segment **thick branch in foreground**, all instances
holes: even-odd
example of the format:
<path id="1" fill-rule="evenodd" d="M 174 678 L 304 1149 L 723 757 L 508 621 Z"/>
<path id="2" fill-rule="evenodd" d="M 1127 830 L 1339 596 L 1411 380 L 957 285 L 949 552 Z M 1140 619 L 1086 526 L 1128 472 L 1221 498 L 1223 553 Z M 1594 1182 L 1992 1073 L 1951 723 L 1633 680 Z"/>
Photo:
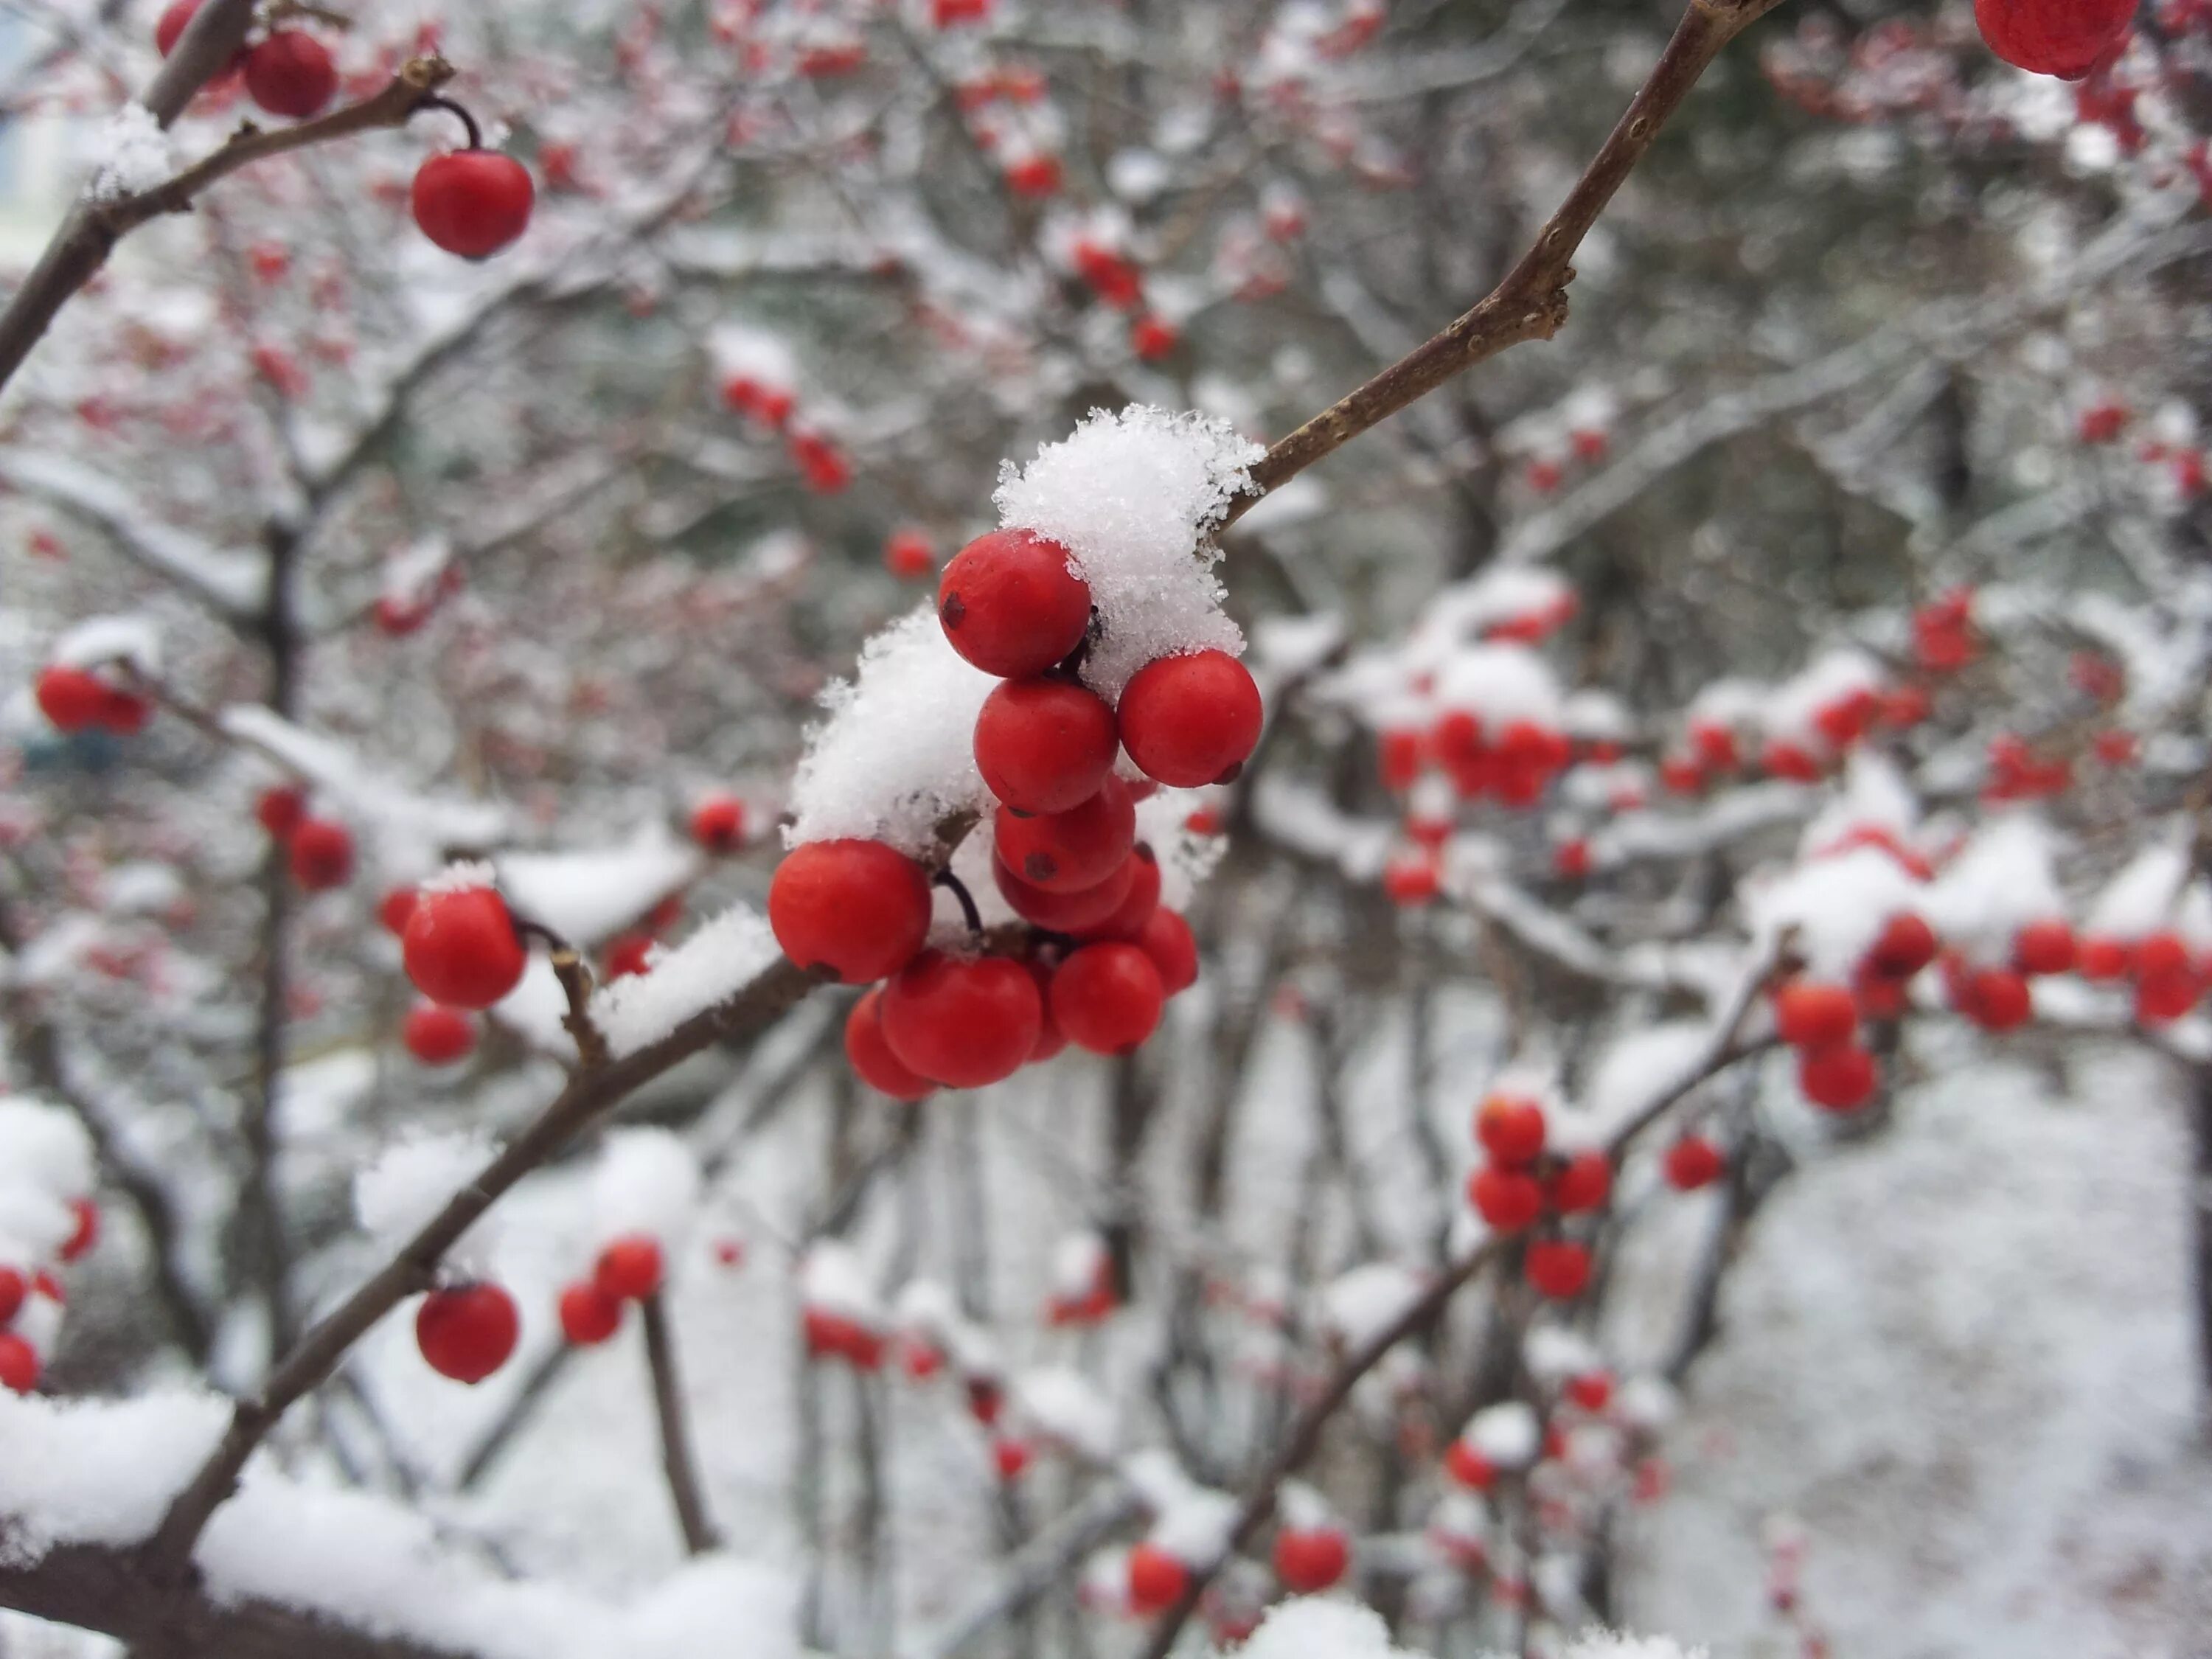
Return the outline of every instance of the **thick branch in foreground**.
<path id="1" fill-rule="evenodd" d="M 372 130 L 399 127 L 455 70 L 435 56 L 409 60 L 386 86 L 368 99 L 296 125 L 264 131 L 247 124 L 210 155 L 149 190 L 105 198 L 88 194 L 78 202 L 0 316 L 0 386 L 11 379 L 67 301 L 98 272 L 123 236 L 156 217 L 188 210 L 196 197 L 226 176 L 256 161 Z M 252 14 L 251 0 L 213 0 L 201 8 L 146 95 L 145 103 L 161 126 L 167 126 L 204 85 L 230 62 L 242 41 Z"/>
<path id="2" fill-rule="evenodd" d="M 1526 340 L 1552 337 L 1566 321 L 1573 255 L 1603 210 L 1721 48 L 1781 0 L 1692 0 L 1662 54 L 1600 150 L 1522 257 L 1492 291 L 1449 327 L 1273 446 L 1251 471 L 1256 492 L 1233 501 L 1226 520 L 1232 523 L 1265 495 L 1354 438 L 1474 365 Z"/>

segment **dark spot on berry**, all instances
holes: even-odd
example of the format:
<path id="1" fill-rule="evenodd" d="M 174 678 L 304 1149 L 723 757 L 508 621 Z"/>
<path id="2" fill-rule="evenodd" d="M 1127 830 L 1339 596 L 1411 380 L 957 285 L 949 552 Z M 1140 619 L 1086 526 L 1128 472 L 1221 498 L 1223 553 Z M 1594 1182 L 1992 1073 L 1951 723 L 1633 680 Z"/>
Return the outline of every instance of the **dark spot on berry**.
<path id="1" fill-rule="evenodd" d="M 1032 853 L 1025 856 L 1024 862 L 1024 873 L 1028 879 L 1034 883 L 1040 883 L 1051 879 L 1056 872 L 1056 861 L 1048 854 L 1042 853 Z"/>
<path id="2" fill-rule="evenodd" d="M 955 592 L 946 597 L 941 603 L 939 613 L 941 623 L 948 631 L 957 629 L 965 618 L 965 606 L 958 593 Z"/>
<path id="3" fill-rule="evenodd" d="M 1008 805 L 1006 809 L 1010 815 L 1018 819 L 1028 819 L 1036 815 L 1027 810 Z"/>

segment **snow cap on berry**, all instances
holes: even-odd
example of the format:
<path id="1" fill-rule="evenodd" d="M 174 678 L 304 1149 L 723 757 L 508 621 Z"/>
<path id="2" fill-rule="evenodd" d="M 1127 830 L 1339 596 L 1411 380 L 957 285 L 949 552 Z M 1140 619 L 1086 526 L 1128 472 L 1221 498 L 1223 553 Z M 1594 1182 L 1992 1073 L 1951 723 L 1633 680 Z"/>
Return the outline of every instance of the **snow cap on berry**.
<path id="1" fill-rule="evenodd" d="M 2055 877 L 2050 831 L 2040 820 L 2027 813 L 2016 813 L 1996 818 L 1978 831 L 1925 894 L 1922 913 L 1942 939 L 1978 966 L 2008 963 L 2018 930 L 2029 923 L 2065 916 L 2065 901 Z"/>

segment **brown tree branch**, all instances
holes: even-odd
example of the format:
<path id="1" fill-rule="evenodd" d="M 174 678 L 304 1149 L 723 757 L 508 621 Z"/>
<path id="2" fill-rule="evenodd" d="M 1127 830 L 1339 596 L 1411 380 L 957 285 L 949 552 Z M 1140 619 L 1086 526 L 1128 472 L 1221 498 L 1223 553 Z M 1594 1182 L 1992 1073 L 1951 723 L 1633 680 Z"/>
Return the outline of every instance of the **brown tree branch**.
<path id="1" fill-rule="evenodd" d="M 1721 48 L 1781 0 L 1692 0 L 1658 61 L 1597 154 L 1520 260 L 1492 292 L 1443 331 L 1273 445 L 1251 471 L 1255 491 L 1232 502 L 1224 524 L 1235 522 L 1262 497 L 1347 442 L 1477 363 L 1526 340 L 1552 338 L 1567 319 L 1572 257 L 1599 216 Z"/>
<path id="2" fill-rule="evenodd" d="M 685 1547 L 695 1556 L 718 1548 L 720 1540 L 707 1510 L 689 1428 L 663 1293 L 658 1291 L 641 1301 L 643 1334 L 661 1442 L 663 1467 Z"/>

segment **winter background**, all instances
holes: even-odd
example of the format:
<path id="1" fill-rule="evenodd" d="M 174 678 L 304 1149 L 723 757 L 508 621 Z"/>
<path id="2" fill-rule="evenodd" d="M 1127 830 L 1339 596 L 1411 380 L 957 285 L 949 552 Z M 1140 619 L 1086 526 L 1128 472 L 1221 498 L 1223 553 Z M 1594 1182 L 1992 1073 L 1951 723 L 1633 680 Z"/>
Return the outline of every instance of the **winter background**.
<path id="1" fill-rule="evenodd" d="M 1511 268 L 1657 58 L 1677 10 L 1644 0 L 368 0 L 276 16 L 326 41 L 355 99 L 434 47 L 460 71 L 447 89 L 537 180 L 529 231 L 481 264 L 432 248 L 408 219 L 409 179 L 456 131 L 434 112 L 255 165 L 131 236 L 0 397 L 0 1260 L 37 1384 L 1 1401 L 0 1655 L 1135 1656 L 1160 1628 L 1129 1600 L 1133 1547 L 1206 1570 L 1302 1410 L 1438 1278 L 1481 1255 L 1468 1285 L 1363 1375 L 1181 1638 L 1270 1659 L 1532 1653 L 1574 1659 L 2206 1659 L 2212 1655 L 2212 1023 L 2204 684 L 2212 638 L 2203 420 L 2212 381 L 2212 6 L 2158 0 L 2116 64 L 2072 84 L 1997 62 L 1964 7 L 1790 0 L 1724 49 L 1576 257 L 1570 322 L 1461 376 L 1211 534 L 1243 469 L 1273 441 L 1460 314 Z M 1242 647 L 1269 711 L 1262 746 L 1233 784 L 1153 795 L 1139 822 L 1199 940 L 1201 976 L 1133 1055 L 1066 1054 L 988 1089 L 895 1103 L 853 1075 L 838 988 L 663 1068 L 503 1199 L 445 1263 L 514 1296 L 519 1347 L 474 1388 L 425 1365 L 409 1300 L 283 1418 L 198 1540 L 191 1583 L 155 1593 L 137 1553 L 272 1363 L 534 1117 L 580 1060 L 545 953 L 451 1065 L 418 1060 L 386 902 L 466 855 L 592 965 L 595 1018 L 622 1054 L 742 997 L 777 957 L 759 913 L 786 840 L 867 833 L 927 856 L 946 816 L 988 805 L 968 746 L 987 681 L 950 653 L 926 604 L 944 560 L 1003 521 L 1075 547 L 1109 624 L 1100 690 L 1164 650 Z M 250 110 L 236 86 L 205 92 L 163 143 L 116 116 L 155 71 L 152 4 L 21 0 L 0 15 L 0 263 L 12 289 L 88 179 L 140 189 L 216 147 Z M 1588 1293 L 1540 1297 L 1468 1201 L 1476 1106 L 1498 1089 L 1542 1100 L 1557 1146 L 1622 1146 Z M 1775 962 L 1850 981 L 1887 918 L 1929 921 L 1945 956 L 1862 1018 L 1880 1082 L 1849 1112 L 1810 1105 L 1767 1008 Z M 678 1396 L 713 1538 L 679 1528 L 638 1310 L 602 1346 L 565 1343 L 555 1307 L 612 1238 L 660 1243 Z M 149 702 L 143 730 L 57 732 L 33 687 L 55 665 L 90 668 Z M 347 835 L 345 878 L 304 884 L 256 809 L 278 787 Z M 1350 1564 L 1328 1595 L 1285 1598 L 1270 1551 L 1284 1528 L 1342 1536 Z M 1989 1011 L 2028 930 L 2064 921 L 2070 943 L 2014 1022 Z M 1527 766 L 1455 748 L 1452 718 L 1533 732 Z M 1010 926 L 979 834 L 952 856 L 994 927 Z M 1666 1155 L 1691 1134 L 1722 1152 L 1719 1179 L 1678 1191 Z M 702 845 L 694 813 L 735 799 L 735 845 Z M 1452 1473 L 1455 1444 L 1495 1466 L 1482 1492 Z"/>

